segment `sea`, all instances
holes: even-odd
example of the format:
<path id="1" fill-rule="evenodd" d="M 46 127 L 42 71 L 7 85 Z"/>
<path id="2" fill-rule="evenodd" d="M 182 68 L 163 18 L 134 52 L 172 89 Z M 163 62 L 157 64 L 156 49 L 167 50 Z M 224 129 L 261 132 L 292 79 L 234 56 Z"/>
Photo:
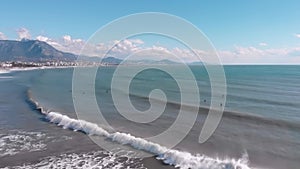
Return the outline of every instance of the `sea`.
<path id="1" fill-rule="evenodd" d="M 222 118 L 216 129 L 210 138 L 203 143 L 199 143 L 199 135 L 210 109 L 215 107 L 211 107 L 213 98 L 211 91 L 213 83 L 204 65 L 194 65 L 188 66 L 196 79 L 191 79 L 182 72 L 183 67 L 176 65 L 168 65 L 168 69 L 173 69 L 177 74 L 176 79 L 166 72 L 155 68 L 143 70 L 130 79 L 130 85 L 127 91 L 111 88 L 112 78 L 118 66 L 105 66 L 99 67 L 93 82 L 86 82 L 85 78 L 88 74 L 81 74 L 83 86 L 91 86 L 92 91 L 74 91 L 74 68 L 52 68 L 25 70 L 1 71 L 0 76 L 0 168 L 7 169 L 42 169 L 46 168 L 73 169 L 124 169 L 162 169 L 166 168 L 199 169 L 299 169 L 300 163 L 300 66 L 276 65 L 241 65 L 223 66 L 227 83 L 218 85 L 225 85 L 226 93 L 220 97 L 226 99 L 225 103 L 216 104 L 224 109 Z M 180 113 L 187 118 L 191 115 L 189 108 L 182 109 L 181 99 L 183 92 L 190 92 L 189 95 L 200 94 L 199 105 L 187 105 L 197 109 L 197 113 L 194 119 L 189 123 L 184 122 L 178 126 L 191 127 L 187 133 L 183 133 L 179 130 L 172 130 L 172 136 L 183 135 L 182 139 L 178 144 L 170 146 L 167 138 L 161 142 L 148 139 L 167 131 L 176 123 Z M 144 122 L 138 122 L 128 118 L 119 112 L 120 108 L 126 112 L 127 102 L 117 101 L 112 98 L 113 93 L 128 99 L 134 108 L 140 112 L 147 112 L 152 103 L 165 105 L 165 109 L 157 118 Z M 106 124 L 99 123 L 95 117 L 84 119 L 80 118 L 87 113 L 77 109 L 74 105 L 78 96 L 87 97 L 94 96 L 102 117 L 106 120 Z M 182 91 L 177 82 L 181 80 L 186 81 L 195 80 L 200 92 Z M 153 90 L 163 91 L 164 95 L 157 95 L 153 102 L 150 97 Z M 91 103 L 87 102 L 82 110 L 91 110 Z M 133 67 L 129 65 L 123 68 L 124 74 Z M 124 79 L 132 77 L 124 75 Z"/>

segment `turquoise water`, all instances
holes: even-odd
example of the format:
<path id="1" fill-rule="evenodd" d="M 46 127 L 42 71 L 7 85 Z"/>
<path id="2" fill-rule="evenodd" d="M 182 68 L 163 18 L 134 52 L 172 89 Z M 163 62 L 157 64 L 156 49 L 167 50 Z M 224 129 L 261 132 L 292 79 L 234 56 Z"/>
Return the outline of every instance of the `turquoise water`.
<path id="1" fill-rule="evenodd" d="M 211 97 L 211 83 L 204 66 L 190 66 L 199 87 L 201 109 L 191 131 L 180 144 L 176 145 L 173 149 L 185 151 L 195 154 L 200 154 L 214 158 L 229 158 L 240 159 L 243 154 L 247 154 L 250 168 L 260 167 L 265 168 L 296 168 L 300 165 L 297 160 L 300 156 L 300 124 L 300 89 L 300 66 L 224 66 L 227 92 L 225 105 L 220 105 L 226 108 L 221 122 L 212 137 L 204 144 L 198 144 L 198 137 L 207 113 L 207 109 L 210 105 Z M 131 102 L 140 111 L 148 110 L 150 106 L 148 98 L 150 92 L 154 89 L 161 89 L 165 94 L 169 102 L 162 116 L 147 124 L 133 122 L 120 115 L 116 109 L 111 94 L 111 80 L 115 67 L 101 67 L 98 72 L 95 82 L 95 92 L 99 108 L 110 125 L 117 131 L 131 134 L 138 137 L 144 138 L 157 135 L 170 127 L 177 117 L 180 105 L 180 90 L 175 80 L 168 74 L 162 71 L 153 69 L 146 70 L 138 74 L 131 82 L 129 90 Z M 25 94 L 30 90 L 31 96 L 41 106 L 50 111 L 55 111 L 73 118 L 77 117 L 73 104 L 72 88 L 73 68 L 63 69 L 37 70 L 25 72 L 17 72 L 11 73 L 12 79 L 1 78 L 2 89 L 7 88 L 11 92 L 20 93 L 19 102 L 25 101 L 29 95 Z M 43 128 L 43 132 L 60 134 L 60 129 L 64 131 L 64 135 L 81 139 L 81 134 L 69 133 L 62 129 L 54 127 L 45 120 L 40 124 L 43 116 L 31 112 L 28 106 L 28 112 L 20 118 L 16 112 L 12 114 L 18 118 L 6 117 L 0 121 L 4 129 L 13 128 L 14 119 L 27 119 L 34 124 L 38 122 L 41 127 L 30 126 L 30 131 L 38 131 Z M 3 105 L 15 105 L 14 95 L 5 94 L 1 98 L 3 103 L 1 107 L 3 117 L 12 110 Z M 177 72 L 179 78 L 186 81 L 190 80 L 181 70 L 181 66 L 172 66 Z M 58 154 L 65 153 L 66 149 L 53 150 Z M 19 128 L 26 130 L 26 125 L 22 122 Z M 126 95 L 128 91 L 116 90 L 122 94 Z M 90 95 L 88 92 L 81 92 L 82 96 Z M 155 100 L 163 103 L 163 98 L 156 98 Z M 21 112 L 22 108 L 17 106 L 17 112 Z M 86 148 L 80 148 L 77 152 L 81 152 Z M 183 91 L 193 95 L 192 91 Z M 87 146 L 88 151 L 94 146 Z M 68 144 L 62 141 L 61 145 Z M 83 72 L 82 77 L 87 76 Z M 88 86 L 93 84 L 87 82 Z M 9 157 L 13 159 L 14 155 Z"/>
<path id="2" fill-rule="evenodd" d="M 300 103 L 299 105 L 300 95 L 299 85 L 300 83 L 300 66 L 225 66 L 225 70 L 227 86 L 227 94 L 225 108 L 226 110 L 247 113 L 264 117 L 290 121 L 300 122 Z M 168 101 L 180 102 L 180 92 L 175 80 L 168 74 L 159 70 L 145 70 L 136 76 L 132 81 L 130 88 L 130 94 L 138 96 L 148 97 L 149 93 L 154 89 L 162 89 L 168 97 Z M 66 99 L 70 97 L 71 92 L 72 70 L 70 69 L 45 71 L 43 76 L 37 78 L 38 84 L 34 87 L 45 87 L 45 89 L 41 89 L 37 94 L 41 93 L 41 99 L 53 94 L 65 93 L 58 98 Z M 211 96 L 210 89 L 210 83 L 208 75 L 203 66 L 194 66 L 190 68 L 194 72 L 199 88 L 201 101 L 200 106 L 207 107 L 210 105 Z M 107 67 L 98 71 L 95 88 L 97 93 L 98 99 L 109 100 L 105 97 L 101 97 L 102 93 L 106 94 L 106 90 L 110 90 L 110 85 L 111 79 L 114 69 L 113 67 Z M 52 89 L 50 93 L 46 88 Z M 183 74 L 182 79 L 187 78 Z M 176 67 L 179 73 L 180 68 Z M 59 81 L 52 79 L 59 78 Z M 57 86 L 57 88 L 53 87 L 48 86 Z"/>

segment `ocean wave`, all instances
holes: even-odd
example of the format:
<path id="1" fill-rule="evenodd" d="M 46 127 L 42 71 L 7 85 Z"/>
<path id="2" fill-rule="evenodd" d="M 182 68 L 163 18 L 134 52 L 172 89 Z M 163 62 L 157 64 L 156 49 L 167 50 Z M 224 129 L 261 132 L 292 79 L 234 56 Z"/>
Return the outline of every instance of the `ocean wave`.
<path id="1" fill-rule="evenodd" d="M 223 117 L 238 120 L 248 121 L 252 123 L 257 123 L 259 122 L 260 124 L 277 126 L 290 129 L 291 130 L 299 130 L 300 128 L 300 124 L 296 122 L 282 119 L 278 119 L 270 117 L 266 117 L 256 114 L 245 112 L 231 111 L 225 110 L 223 113 Z M 196 105 L 184 104 L 174 101 L 169 101 L 169 100 L 165 103 L 172 106 L 177 107 L 183 106 L 183 108 L 187 109 L 192 108 L 190 109 L 195 109 Z M 209 109 L 209 107 L 203 106 L 199 105 L 201 106 L 196 106 L 200 109 L 199 113 L 207 113 Z M 147 100 L 150 98 L 148 97 L 136 94 L 130 94 L 130 96 L 136 97 L 142 99 Z M 154 100 L 159 102 L 159 101 L 164 103 L 166 102 L 157 98 L 151 98 Z M 289 103 L 285 105 L 295 106 L 295 104 L 293 103 Z M 273 102 L 269 101 L 268 104 L 274 104 L 278 102 Z M 282 106 L 286 103 L 281 103 Z"/>
<path id="2" fill-rule="evenodd" d="M 47 157 L 41 160 L 40 162 L 32 164 L 25 164 L 21 166 L 17 166 L 5 167 L 1 169 L 40 169 L 51 168 L 80 169 L 98 169 L 102 168 L 117 169 L 125 169 L 123 168 L 132 169 L 145 169 L 140 159 L 136 159 L 132 158 L 122 157 L 109 152 L 99 151 L 95 151 L 97 152 L 92 152 L 76 154 L 77 153 L 68 154 L 64 154 L 57 156 L 53 156 Z"/>
<path id="3" fill-rule="evenodd" d="M 96 124 L 92 123 L 82 120 L 73 119 L 69 117 L 58 112 L 50 111 L 40 106 L 33 98 L 30 91 L 28 91 L 29 100 L 34 107 L 41 112 L 49 122 L 54 123 L 63 128 L 72 130 L 76 131 L 80 131 L 90 135 L 104 136 L 114 142 L 125 145 L 128 145 L 139 150 L 146 151 L 156 156 L 158 160 L 162 160 L 165 164 L 172 165 L 179 168 L 186 169 L 250 169 L 248 159 L 246 154 L 240 159 L 222 159 L 214 158 L 201 154 L 194 155 L 188 152 L 181 151 L 173 149 L 168 149 L 168 148 L 153 142 L 151 142 L 142 138 L 136 137 L 128 133 L 114 132 L 116 133 L 110 133 Z"/>
<path id="4" fill-rule="evenodd" d="M 0 74 L 5 74 L 10 73 L 10 70 L 4 69 L 0 69 Z"/>
<path id="5" fill-rule="evenodd" d="M 7 74 L 13 72 L 19 72 L 26 71 L 39 70 L 54 69 L 59 69 L 74 68 L 74 66 L 62 66 L 58 67 L 52 66 L 43 66 L 41 67 L 17 67 L 5 69 L 0 69 L 0 74 Z"/>
<path id="6" fill-rule="evenodd" d="M 12 76 L 0 76 L 0 79 L 5 79 L 3 80 L 11 79 L 14 77 Z M 0 72 L 0 74 L 1 74 L 1 73 Z"/>

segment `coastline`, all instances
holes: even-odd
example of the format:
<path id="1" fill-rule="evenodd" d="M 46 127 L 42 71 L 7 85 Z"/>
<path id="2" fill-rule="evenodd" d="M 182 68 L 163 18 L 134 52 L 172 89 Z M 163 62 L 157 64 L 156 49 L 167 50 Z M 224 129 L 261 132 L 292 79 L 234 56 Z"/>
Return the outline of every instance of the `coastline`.
<path id="1" fill-rule="evenodd" d="M 42 67 L 21 67 L 5 68 L 1 68 L 0 66 L 0 74 L 4 74 L 13 72 L 28 71 L 34 70 L 49 69 L 58 69 L 73 68 L 78 66 L 61 66 L 57 67 L 53 66 L 44 66 Z"/>

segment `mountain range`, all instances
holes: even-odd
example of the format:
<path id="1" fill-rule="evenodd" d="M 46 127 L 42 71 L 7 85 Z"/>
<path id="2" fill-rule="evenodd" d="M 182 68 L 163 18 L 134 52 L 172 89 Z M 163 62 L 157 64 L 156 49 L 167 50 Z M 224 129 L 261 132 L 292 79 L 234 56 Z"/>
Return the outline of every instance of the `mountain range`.
<path id="1" fill-rule="evenodd" d="M 40 41 L 36 40 L 28 40 L 24 39 L 20 41 L 8 40 L 0 40 L 0 61 L 29 61 L 33 62 L 54 61 L 73 61 L 76 59 L 76 55 L 69 53 L 63 52 L 56 49 L 50 45 L 45 42 Z"/>
<path id="2" fill-rule="evenodd" d="M 22 39 L 21 41 L 11 40 L 0 40 L 0 62 L 4 62 L 8 61 L 10 62 L 14 61 L 33 62 L 59 61 L 63 61 L 70 62 L 77 60 L 77 55 L 70 53 L 60 51 L 55 48 L 47 43 L 42 41 L 36 40 L 32 40 Z M 107 57 L 102 59 L 102 60 L 98 57 L 93 57 L 85 56 L 82 61 L 94 62 L 98 62 L 101 60 L 102 63 L 112 64 L 116 65 L 121 63 L 124 60 L 113 57 Z M 141 60 L 126 60 L 126 64 L 178 64 L 178 63 L 167 59 L 159 60 L 160 61 L 155 60 L 143 59 Z"/>

